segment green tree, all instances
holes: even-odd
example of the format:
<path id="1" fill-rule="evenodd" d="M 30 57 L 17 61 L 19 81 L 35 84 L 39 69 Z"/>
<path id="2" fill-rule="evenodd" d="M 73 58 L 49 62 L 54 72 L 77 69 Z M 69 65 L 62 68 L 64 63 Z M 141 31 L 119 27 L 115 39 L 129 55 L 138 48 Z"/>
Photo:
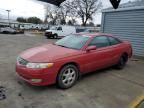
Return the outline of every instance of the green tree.
<path id="1" fill-rule="evenodd" d="M 27 19 L 27 23 L 40 24 L 44 22 L 39 18 L 35 17 L 30 17 Z"/>
<path id="2" fill-rule="evenodd" d="M 26 18 L 20 17 L 18 17 L 17 20 L 19 22 L 26 23 L 27 22 Z"/>

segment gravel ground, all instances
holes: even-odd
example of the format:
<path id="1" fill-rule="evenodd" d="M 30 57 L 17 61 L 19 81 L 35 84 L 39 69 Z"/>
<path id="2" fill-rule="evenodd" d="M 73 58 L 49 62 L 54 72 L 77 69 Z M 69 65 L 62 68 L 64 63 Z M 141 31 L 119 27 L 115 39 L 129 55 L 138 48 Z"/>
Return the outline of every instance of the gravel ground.
<path id="1" fill-rule="evenodd" d="M 111 68 L 99 71 L 91 74 L 85 75 L 78 82 L 75 86 L 67 90 L 62 90 L 58 89 L 55 85 L 44 87 L 38 87 L 32 86 L 19 79 L 15 74 L 15 68 L 16 58 L 20 52 L 26 49 L 36 46 L 48 43 L 52 43 L 57 40 L 49 40 L 42 36 L 37 36 L 26 33 L 25 35 L 21 34 L 15 35 L 8 35 L 0 34 L 0 98 L 1 94 L 5 94 L 4 100 L 0 100 L 0 108 L 126 108 L 134 101 L 136 97 L 141 95 L 144 91 L 144 61 L 130 61 L 124 70 L 118 70 Z"/>

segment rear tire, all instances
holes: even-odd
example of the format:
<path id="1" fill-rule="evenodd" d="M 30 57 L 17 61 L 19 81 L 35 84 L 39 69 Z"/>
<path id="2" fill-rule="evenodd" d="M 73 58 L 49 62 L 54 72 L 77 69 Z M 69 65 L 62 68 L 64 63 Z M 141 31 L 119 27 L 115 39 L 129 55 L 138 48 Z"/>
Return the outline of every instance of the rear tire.
<path id="1" fill-rule="evenodd" d="M 79 71 L 77 67 L 74 65 L 71 64 L 64 66 L 60 71 L 57 77 L 57 86 L 62 89 L 67 89 L 73 86 L 76 82 L 78 78 L 78 75 Z"/>
<path id="2" fill-rule="evenodd" d="M 116 66 L 117 69 L 122 69 L 126 66 L 128 59 L 128 55 L 127 54 L 123 54 L 120 58 L 120 59 L 117 65 Z"/>
<path id="3" fill-rule="evenodd" d="M 53 35 L 54 39 L 57 39 L 59 37 L 57 36 L 59 35 L 55 34 Z"/>
<path id="4" fill-rule="evenodd" d="M 50 37 L 49 36 L 45 36 L 48 38 L 46 39 L 50 39 Z"/>

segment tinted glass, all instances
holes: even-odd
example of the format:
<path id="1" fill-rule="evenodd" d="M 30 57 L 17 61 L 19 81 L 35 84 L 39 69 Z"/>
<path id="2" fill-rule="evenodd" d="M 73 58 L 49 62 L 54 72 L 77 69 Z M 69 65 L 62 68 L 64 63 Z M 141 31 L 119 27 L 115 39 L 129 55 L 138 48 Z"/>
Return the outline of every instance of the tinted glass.
<path id="1" fill-rule="evenodd" d="M 79 49 L 78 50 L 82 48 L 89 39 L 89 37 L 84 36 L 70 35 L 72 36 L 67 36 L 64 38 L 56 42 L 55 45 L 57 45 L 63 47 L 75 49 Z"/>
<path id="2" fill-rule="evenodd" d="M 89 45 L 89 46 L 94 45 L 98 48 L 109 46 L 110 44 L 107 37 L 103 36 L 97 36 L 99 37 L 95 37 L 91 42 Z"/>
<path id="3" fill-rule="evenodd" d="M 57 30 L 62 30 L 62 27 L 58 27 Z"/>
<path id="4" fill-rule="evenodd" d="M 109 40 L 111 45 L 115 45 L 121 43 L 118 39 L 111 37 L 109 37 Z"/>

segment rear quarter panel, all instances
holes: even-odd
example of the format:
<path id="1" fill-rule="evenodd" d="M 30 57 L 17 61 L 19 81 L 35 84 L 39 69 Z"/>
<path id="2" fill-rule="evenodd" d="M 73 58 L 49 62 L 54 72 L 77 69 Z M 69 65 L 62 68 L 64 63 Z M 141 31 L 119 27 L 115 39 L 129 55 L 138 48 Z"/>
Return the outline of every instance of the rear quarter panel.
<path id="1" fill-rule="evenodd" d="M 127 53 L 130 59 L 132 57 L 133 53 L 133 51 L 131 43 L 128 41 L 123 41 L 124 51 L 127 52 Z"/>

